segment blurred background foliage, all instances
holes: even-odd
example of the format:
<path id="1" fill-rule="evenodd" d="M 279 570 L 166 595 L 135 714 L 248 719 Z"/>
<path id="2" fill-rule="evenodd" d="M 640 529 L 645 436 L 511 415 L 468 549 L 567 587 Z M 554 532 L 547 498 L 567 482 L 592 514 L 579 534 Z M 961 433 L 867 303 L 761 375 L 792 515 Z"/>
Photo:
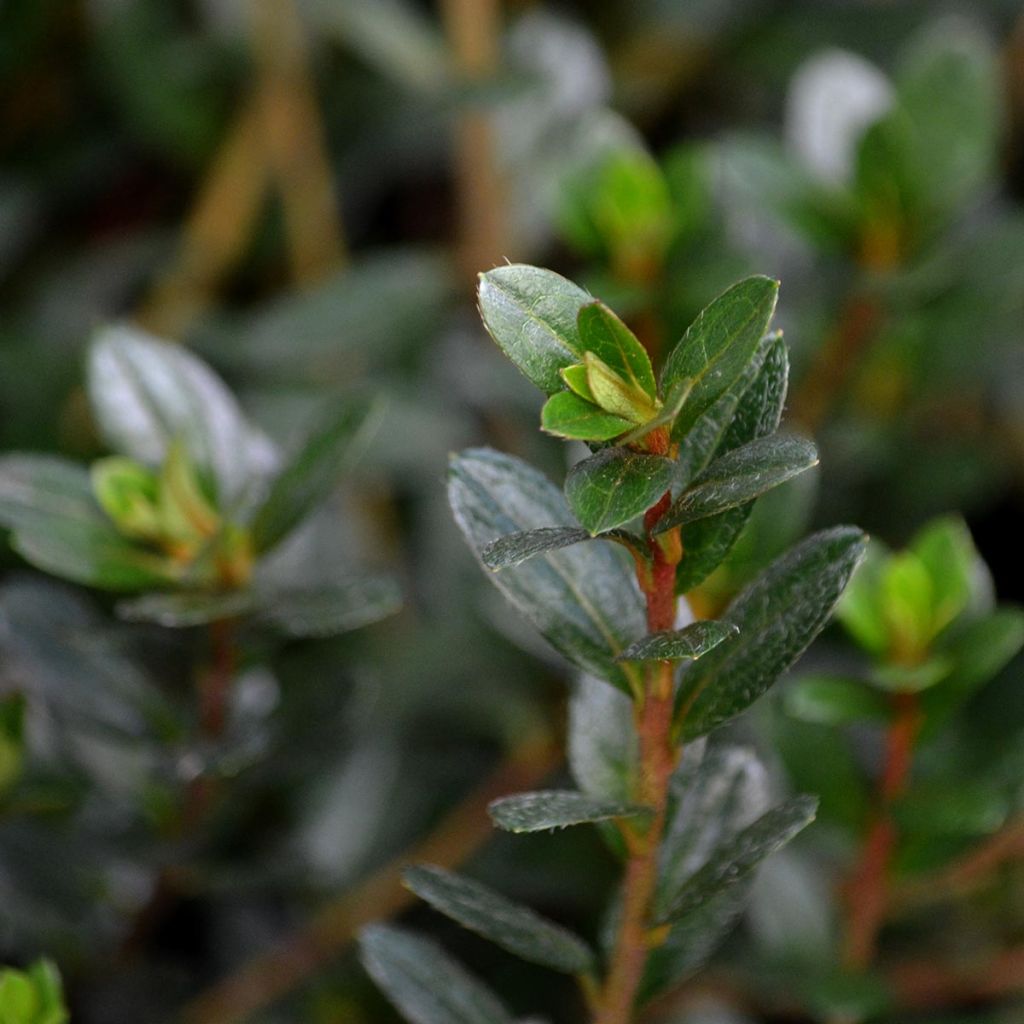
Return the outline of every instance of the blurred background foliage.
<path id="1" fill-rule="evenodd" d="M 1008 0 L 921 2 L 722 0 L 562 3 L 474 0 L 41 0 L 3 5 L 0 21 L 0 447 L 90 461 L 108 452 L 83 390 L 85 350 L 97 326 L 124 319 L 190 347 L 228 380 L 252 421 L 286 452 L 295 451 L 324 410 L 358 392 L 380 394 L 387 408 L 367 455 L 288 547 L 326 583 L 356 564 L 397 577 L 405 598 L 397 617 L 336 639 L 248 637 L 233 685 L 231 730 L 213 754 L 195 734 L 193 681 L 210 659 L 207 630 L 124 621 L 111 598 L 34 573 L 4 544 L 0 595 L 0 960 L 27 968 L 43 954 L 59 964 L 74 1021 L 393 1021 L 354 961 L 350 941 L 361 923 L 405 908 L 396 866 L 408 859 L 463 864 L 555 918 L 594 931 L 597 892 L 616 868 L 596 838 L 580 833 L 537 842 L 491 837 L 482 809 L 488 798 L 561 772 L 566 668 L 510 615 L 471 562 L 447 516 L 442 481 L 448 451 L 486 441 L 562 473 L 558 445 L 538 434 L 535 396 L 485 337 L 471 308 L 474 274 L 507 258 L 548 265 L 580 281 L 622 313 L 656 356 L 720 290 L 751 271 L 782 279 L 779 315 L 795 367 L 786 424 L 819 442 L 822 468 L 762 500 L 735 553 L 693 596 L 699 614 L 714 614 L 753 572 L 811 526 L 854 521 L 897 550 L 937 513 L 961 512 L 975 593 L 921 641 L 928 649 L 992 652 L 919 738 L 911 799 L 898 812 L 897 884 L 873 974 L 842 972 L 842 916 L 882 770 L 884 653 L 850 623 L 825 635 L 792 680 L 733 731 L 768 757 L 770 786 L 822 793 L 823 822 L 762 871 L 751 912 L 707 971 L 653 1011 L 663 1021 L 906 1019 L 1008 1021 L 1024 1016 L 1024 664 L 1014 659 L 1024 431 L 1024 17 Z M 434 930 L 517 1007 L 542 1005 L 553 1023 L 582 1017 L 569 986 L 491 952 L 417 908 L 416 926 Z M 934 624 L 931 582 L 904 560 L 892 575 L 897 620 Z M 192 828 L 177 827 L 190 780 L 209 767 L 230 785 Z"/>

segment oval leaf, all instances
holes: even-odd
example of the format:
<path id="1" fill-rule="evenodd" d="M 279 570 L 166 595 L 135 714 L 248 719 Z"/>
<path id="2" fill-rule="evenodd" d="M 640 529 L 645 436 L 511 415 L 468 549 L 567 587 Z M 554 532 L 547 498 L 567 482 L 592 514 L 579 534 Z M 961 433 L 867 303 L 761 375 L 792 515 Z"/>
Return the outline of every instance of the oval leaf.
<path id="1" fill-rule="evenodd" d="M 481 558 L 486 567 L 493 571 L 516 566 L 542 553 L 563 548 L 591 538 L 586 530 L 572 527 L 543 527 L 538 529 L 517 532 L 498 539 L 485 547 L 481 553 Z"/>
<path id="2" fill-rule="evenodd" d="M 631 429 L 635 425 L 631 420 L 607 412 L 572 392 L 562 391 L 552 396 L 544 405 L 541 412 L 541 427 L 546 432 L 562 438 L 589 441 L 601 441 L 613 439 Z"/>
<path id="3" fill-rule="evenodd" d="M 616 660 L 622 661 L 681 660 L 696 660 L 725 640 L 737 634 L 738 630 L 734 624 L 712 620 L 700 620 L 692 623 L 680 630 L 662 631 L 648 634 L 629 646 Z"/>
<path id="4" fill-rule="evenodd" d="M 566 478 L 565 492 L 569 505 L 581 525 L 594 535 L 622 526 L 644 512 L 660 499 L 671 483 L 672 462 L 664 457 L 637 453 L 624 448 L 609 448 L 575 465 Z"/>
<path id="5" fill-rule="evenodd" d="M 613 371 L 634 388 L 645 393 L 651 399 L 656 398 L 656 385 L 650 358 L 646 350 L 633 333 L 616 315 L 610 308 L 600 301 L 594 301 L 584 306 L 578 313 L 578 325 L 580 340 L 584 351 L 594 353 Z"/>
<path id="6" fill-rule="evenodd" d="M 579 792 L 553 790 L 518 794 L 494 800 L 487 809 L 494 824 L 504 830 L 517 833 L 540 831 L 649 813 L 647 809 L 633 804 L 596 799 Z"/>

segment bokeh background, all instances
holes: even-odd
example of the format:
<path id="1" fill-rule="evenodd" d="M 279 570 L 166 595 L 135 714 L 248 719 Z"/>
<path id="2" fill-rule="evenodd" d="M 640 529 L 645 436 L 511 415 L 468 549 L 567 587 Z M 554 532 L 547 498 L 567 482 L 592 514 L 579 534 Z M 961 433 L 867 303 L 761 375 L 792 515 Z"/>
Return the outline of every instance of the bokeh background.
<path id="1" fill-rule="evenodd" d="M 404 858 L 447 856 L 564 921 L 591 931 L 616 867 L 596 836 L 570 833 L 540 840 L 492 837 L 482 810 L 489 796 L 560 777 L 567 670 L 489 588 L 450 521 L 443 490 L 447 454 L 468 444 L 489 443 L 562 473 L 565 448 L 538 433 L 538 397 L 483 333 L 472 304 L 475 274 L 506 259 L 547 265 L 581 282 L 623 314 L 654 353 L 665 351 L 701 307 L 745 273 L 781 278 L 779 313 L 794 365 L 787 424 L 819 442 L 823 467 L 763 500 L 737 552 L 694 598 L 710 614 L 757 568 L 812 526 L 854 521 L 895 546 L 936 513 L 961 511 L 1004 601 L 1019 600 L 1024 432 L 1024 20 L 1018 3 L 717 0 L 566 3 L 478 0 L 33 0 L 0 9 L 0 447 L 91 459 L 103 452 L 82 388 L 83 352 L 97 326 L 122 319 L 190 347 L 226 377 L 251 417 L 286 448 L 322 407 L 358 389 L 386 397 L 386 418 L 361 466 L 301 538 L 326 575 L 354 561 L 398 575 L 406 603 L 397 617 L 342 639 L 274 646 L 237 688 L 246 710 L 229 742 L 233 794 L 187 842 L 160 827 L 188 758 L 138 711 L 150 686 L 187 708 L 190 670 L 205 635 L 119 622 L 109 600 L 34 574 L 4 545 L 0 586 L 0 685 L 26 689 L 37 703 L 31 755 L 49 784 L 38 806 L 0 816 L 0 956 L 16 964 L 47 953 L 63 971 L 75 1022 L 230 1021 L 388 1022 L 395 1019 L 354 960 L 351 937 L 362 922 L 402 911 L 393 866 Z M 846 841 L 826 824 L 760 886 L 753 910 L 719 959 L 713 1019 L 809 1019 L 776 991 L 798 951 L 829 946 L 829 863 Z M 488 976 L 516 1008 L 566 1023 L 581 1017 L 570 985 L 499 956 L 422 909 L 405 912 Z M 1024 666 L 1012 663 L 968 707 L 970 743 L 946 750 L 958 773 L 1024 739 Z M 922 926 L 1024 942 L 1024 885 L 1012 866 L 988 904 L 955 917 L 941 909 Z M 938 1009 L 986 1020 L 1024 1020 L 1011 990 Z M 768 976 L 756 1001 L 730 987 L 727 966 L 737 962 Z M 807 738 L 779 779 L 827 764 L 827 751 Z M 751 741 L 771 746 L 768 709 L 743 727 Z M 71 622 L 91 641 L 72 650 L 55 638 Z M 828 778 L 842 823 L 843 765 Z M 843 657 L 837 634 L 810 657 Z M 152 896 L 172 865 L 173 892 Z M 870 738 L 854 754 L 870 765 Z"/>

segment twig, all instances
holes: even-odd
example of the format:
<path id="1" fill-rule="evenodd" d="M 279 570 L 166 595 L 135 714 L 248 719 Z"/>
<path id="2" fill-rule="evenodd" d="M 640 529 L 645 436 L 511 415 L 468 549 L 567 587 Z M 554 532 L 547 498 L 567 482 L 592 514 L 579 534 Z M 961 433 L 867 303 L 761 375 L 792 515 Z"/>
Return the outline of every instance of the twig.
<path id="1" fill-rule="evenodd" d="M 897 994 L 900 1005 L 908 1009 L 921 1010 L 945 1009 L 997 998 L 1024 993 L 1024 945 L 998 952 L 986 951 L 972 961 L 957 963 L 938 961 L 934 956 L 897 964 L 887 971 L 888 981 Z"/>
<path id="2" fill-rule="evenodd" d="M 530 738 L 505 759 L 491 776 L 439 822 L 429 836 L 384 865 L 318 913 L 303 928 L 266 953 L 257 956 L 186 1006 L 179 1018 L 186 1024 L 230 1024 L 244 1020 L 293 990 L 345 949 L 363 924 L 398 913 L 413 897 L 401 884 L 401 873 L 408 863 L 423 861 L 452 868 L 466 859 L 493 834 L 485 808 L 495 798 L 513 790 L 534 787 L 557 767 L 562 755 L 546 738 Z"/>

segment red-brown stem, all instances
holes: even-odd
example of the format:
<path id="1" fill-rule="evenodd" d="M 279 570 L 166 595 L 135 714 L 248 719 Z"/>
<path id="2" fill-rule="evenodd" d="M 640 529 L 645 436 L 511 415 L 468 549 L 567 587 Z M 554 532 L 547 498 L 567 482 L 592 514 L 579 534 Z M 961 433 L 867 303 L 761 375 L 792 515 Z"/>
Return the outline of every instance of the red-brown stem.
<path id="1" fill-rule="evenodd" d="M 199 675 L 198 686 L 199 720 L 201 732 L 205 739 L 216 740 L 222 735 L 226 724 L 231 685 L 235 670 L 236 655 L 234 637 L 234 622 L 228 618 L 212 622 L 210 629 L 211 655 L 210 665 Z"/>
<path id="2" fill-rule="evenodd" d="M 848 917 L 843 961 L 848 970 L 862 973 L 872 962 L 889 900 L 889 869 L 898 833 L 891 815 L 892 805 L 904 793 L 909 779 L 913 753 L 920 725 L 920 712 L 915 694 L 903 693 L 892 696 L 893 718 L 887 731 L 885 760 L 878 796 L 878 805 L 857 866 L 852 874 L 848 888 Z"/>
<path id="3" fill-rule="evenodd" d="M 654 945 L 650 915 L 657 879 L 659 849 L 664 831 L 669 785 L 678 754 L 671 741 L 673 709 L 672 664 L 665 661 L 650 664 L 646 676 L 644 690 L 636 704 L 636 722 L 640 744 L 640 769 L 636 797 L 639 802 L 653 809 L 653 816 L 640 827 L 625 834 L 629 853 L 623 881 L 622 913 L 611 965 L 594 1024 L 627 1024 L 632 1018 L 634 1004 L 650 949 Z M 647 599 L 648 630 L 652 632 L 673 628 L 676 614 L 675 563 L 658 540 L 651 540 L 651 531 L 668 506 L 671 497 L 667 494 L 646 514 L 645 521 L 652 557 L 651 573 L 642 581 Z"/>

